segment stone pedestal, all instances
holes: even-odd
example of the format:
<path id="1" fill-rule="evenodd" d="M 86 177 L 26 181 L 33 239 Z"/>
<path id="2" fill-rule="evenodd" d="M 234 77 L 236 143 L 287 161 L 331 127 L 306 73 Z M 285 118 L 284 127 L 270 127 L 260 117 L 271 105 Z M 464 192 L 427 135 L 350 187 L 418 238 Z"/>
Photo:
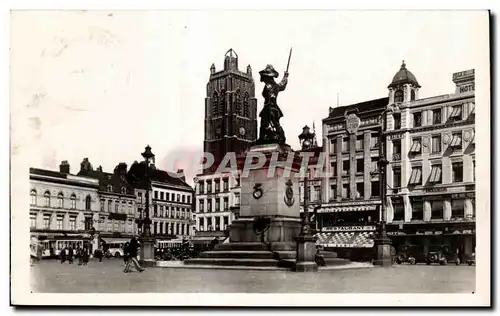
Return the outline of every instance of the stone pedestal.
<path id="1" fill-rule="evenodd" d="M 296 238 L 297 246 L 297 255 L 295 267 L 295 272 L 315 272 L 319 269 L 315 261 L 316 251 L 316 238 L 313 236 L 299 236 Z"/>
<path id="2" fill-rule="evenodd" d="M 154 250 L 155 241 L 154 237 L 143 237 L 141 238 L 140 259 L 140 264 L 145 267 L 149 267 L 154 266 L 156 265 L 155 261 L 155 257 Z"/>
<path id="3" fill-rule="evenodd" d="M 299 233 L 301 225 L 300 214 L 299 185 L 299 178 L 297 174 L 300 168 L 300 157 L 294 153 L 288 145 L 272 144 L 254 146 L 238 161 L 240 170 L 245 170 L 244 166 L 246 161 L 248 171 L 242 175 L 239 218 L 233 221 L 230 227 L 229 239 L 230 243 L 241 242 L 290 243 L 294 243 Z M 270 222 L 267 231 L 262 235 L 255 234 L 254 223 L 257 217 L 269 218 Z M 249 169 L 248 164 L 252 159 L 256 160 L 260 159 L 265 161 L 263 165 L 254 169 Z M 286 195 L 287 187 L 291 195 Z"/>
<path id="4" fill-rule="evenodd" d="M 393 261 L 391 249 L 392 248 L 391 241 L 389 238 L 385 237 L 386 238 L 379 238 L 375 239 L 375 247 L 376 255 L 374 263 L 374 265 L 387 267 L 388 266 L 392 266 Z"/>

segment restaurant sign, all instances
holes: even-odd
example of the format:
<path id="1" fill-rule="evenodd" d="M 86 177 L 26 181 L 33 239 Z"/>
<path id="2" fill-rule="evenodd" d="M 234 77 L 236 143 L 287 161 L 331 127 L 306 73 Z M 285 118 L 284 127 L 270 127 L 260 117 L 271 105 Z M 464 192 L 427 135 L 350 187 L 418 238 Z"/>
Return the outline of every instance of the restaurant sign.
<path id="1" fill-rule="evenodd" d="M 376 230 L 375 226 L 336 226 L 332 227 L 323 227 L 322 230 L 324 232 L 346 231 L 374 231 Z"/>

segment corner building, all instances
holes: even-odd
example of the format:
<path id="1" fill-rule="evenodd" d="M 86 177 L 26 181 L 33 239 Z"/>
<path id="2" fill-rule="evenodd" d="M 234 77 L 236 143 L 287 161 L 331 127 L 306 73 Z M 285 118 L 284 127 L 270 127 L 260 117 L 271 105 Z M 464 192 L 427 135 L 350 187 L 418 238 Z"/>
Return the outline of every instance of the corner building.
<path id="1" fill-rule="evenodd" d="M 387 157 L 389 161 L 387 176 L 388 191 L 387 210 L 388 233 L 392 236 L 394 246 L 409 244 L 420 246 L 426 254 L 432 245 L 444 245 L 450 252 L 459 254 L 463 258 L 475 251 L 475 121 L 474 69 L 455 73 L 452 78 L 456 86 L 455 93 L 421 99 L 417 98 L 420 86 L 412 73 L 403 64 L 389 86 L 389 107 L 393 108 L 393 113 L 387 113 Z"/>

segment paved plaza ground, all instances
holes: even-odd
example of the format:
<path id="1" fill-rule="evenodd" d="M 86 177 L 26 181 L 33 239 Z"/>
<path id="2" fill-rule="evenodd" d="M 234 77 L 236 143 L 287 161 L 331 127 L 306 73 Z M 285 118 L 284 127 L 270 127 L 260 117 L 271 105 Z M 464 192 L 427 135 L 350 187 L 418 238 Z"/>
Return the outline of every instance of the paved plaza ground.
<path id="1" fill-rule="evenodd" d="M 62 264 L 54 260 L 44 260 L 31 267 L 32 292 L 39 293 L 144 293 L 150 292 L 193 293 L 354 293 L 469 293 L 475 291 L 475 267 L 449 265 L 445 266 L 433 265 L 397 265 L 387 268 L 374 267 L 367 268 L 325 270 L 315 273 L 297 273 L 289 271 L 269 271 L 171 268 L 148 268 L 145 272 L 123 273 L 123 260 L 112 259 L 101 262 L 91 261 L 86 267 L 75 264 Z"/>

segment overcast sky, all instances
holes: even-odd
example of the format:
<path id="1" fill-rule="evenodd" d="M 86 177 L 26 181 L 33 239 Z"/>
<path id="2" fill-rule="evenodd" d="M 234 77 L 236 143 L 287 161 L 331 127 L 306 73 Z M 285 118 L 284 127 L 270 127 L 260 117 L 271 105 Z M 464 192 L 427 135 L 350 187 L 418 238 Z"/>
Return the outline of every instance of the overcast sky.
<path id="1" fill-rule="evenodd" d="M 444 11 L 239 11 L 115 11 L 43 12 L 13 12 L 11 22 L 11 94 L 13 153 L 28 156 L 30 166 L 56 170 L 62 160 L 69 160 L 72 173 L 77 173 L 82 159 L 87 156 L 96 168 L 99 164 L 110 173 L 119 162 L 131 163 L 142 159 L 140 155 L 147 143 L 152 146 L 158 168 L 170 168 L 166 157 L 177 151 L 200 153 L 203 148 L 204 101 L 211 63 L 221 70 L 225 52 L 231 47 L 239 54 L 239 68 L 244 71 L 249 63 L 253 68 L 259 112 L 263 103 L 258 73 L 267 64 L 272 64 L 282 76 L 286 66 L 289 50 L 293 46 L 289 82 L 286 91 L 280 93 L 278 102 L 284 113 L 281 123 L 291 146 L 298 148 L 298 136 L 303 125 L 315 123 L 321 144 L 321 120 L 327 116 L 329 106 L 336 106 L 338 92 L 341 106 L 387 96 L 387 86 L 404 60 L 421 85 L 420 98 L 454 92 L 452 73 L 473 68 L 484 73 L 490 70 L 478 67 L 487 58 L 488 24 L 486 12 Z M 181 162 L 180 167 L 190 168 Z"/>

